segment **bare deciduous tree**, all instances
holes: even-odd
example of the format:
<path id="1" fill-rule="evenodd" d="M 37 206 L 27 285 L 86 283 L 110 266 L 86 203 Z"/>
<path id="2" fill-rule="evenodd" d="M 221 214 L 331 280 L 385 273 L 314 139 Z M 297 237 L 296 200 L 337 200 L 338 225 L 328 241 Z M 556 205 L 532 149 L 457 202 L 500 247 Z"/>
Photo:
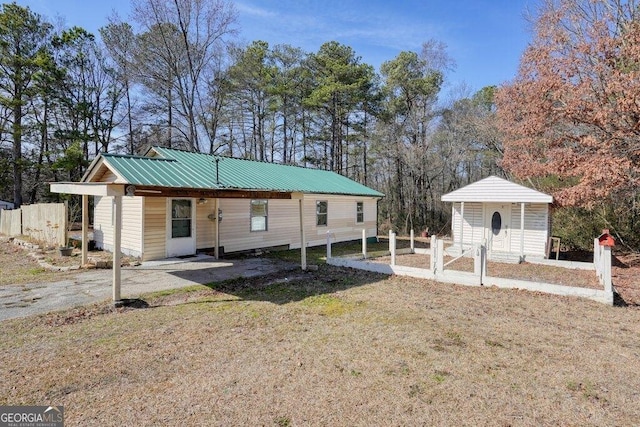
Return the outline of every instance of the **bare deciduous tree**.
<path id="1" fill-rule="evenodd" d="M 189 150 L 200 150 L 199 141 L 199 115 L 200 97 L 206 95 L 206 85 L 211 76 L 211 65 L 218 59 L 217 54 L 224 44 L 226 37 L 235 34 L 236 13 L 232 3 L 222 0 L 133 0 L 133 16 L 144 32 L 150 35 L 146 40 L 146 49 L 153 47 L 153 51 L 163 60 L 158 66 L 167 68 L 153 70 L 149 68 L 149 55 L 144 55 L 144 61 L 147 67 L 143 69 L 144 77 L 155 81 L 164 75 L 165 81 L 160 84 L 168 84 L 169 88 L 178 100 L 177 112 L 181 116 L 183 129 L 180 129 L 184 136 Z M 174 106 L 167 106 L 170 115 Z M 173 99 L 171 94 L 167 100 Z"/>

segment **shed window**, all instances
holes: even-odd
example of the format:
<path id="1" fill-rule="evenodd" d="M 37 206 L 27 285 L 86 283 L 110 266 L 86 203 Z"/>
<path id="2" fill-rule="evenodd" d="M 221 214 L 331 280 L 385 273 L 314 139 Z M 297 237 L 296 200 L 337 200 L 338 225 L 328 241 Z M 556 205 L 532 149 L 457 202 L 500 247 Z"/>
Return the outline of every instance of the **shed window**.
<path id="1" fill-rule="evenodd" d="M 191 200 L 180 199 L 182 200 L 172 200 L 172 226 L 171 230 L 172 234 L 172 238 L 191 237 L 191 227 L 192 215 Z"/>
<path id="2" fill-rule="evenodd" d="M 356 207 L 356 223 L 363 223 L 364 221 L 364 209 L 363 202 L 357 202 Z"/>
<path id="3" fill-rule="evenodd" d="M 328 201 L 316 201 L 316 226 L 327 226 L 328 222 Z"/>
<path id="4" fill-rule="evenodd" d="M 252 200 L 250 207 L 251 224 L 250 229 L 252 232 L 257 231 L 267 231 L 268 207 L 268 200 Z"/>
<path id="5" fill-rule="evenodd" d="M 492 230 L 493 234 L 497 236 L 500 233 L 502 225 L 502 219 L 500 214 L 501 213 L 497 211 L 493 213 L 491 223 Z"/>

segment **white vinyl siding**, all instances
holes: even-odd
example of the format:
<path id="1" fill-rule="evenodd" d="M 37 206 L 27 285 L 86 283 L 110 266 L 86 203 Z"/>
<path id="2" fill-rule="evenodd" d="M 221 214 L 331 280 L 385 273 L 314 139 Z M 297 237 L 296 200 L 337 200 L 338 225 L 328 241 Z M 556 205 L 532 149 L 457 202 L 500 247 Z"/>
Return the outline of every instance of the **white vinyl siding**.
<path id="1" fill-rule="evenodd" d="M 196 203 L 196 249 L 214 248 L 215 244 L 215 229 L 216 225 L 215 214 L 215 199 L 205 199 L 205 203 Z"/>
<path id="2" fill-rule="evenodd" d="M 298 199 L 268 199 L 268 229 L 263 232 L 251 232 L 250 199 L 219 199 L 219 207 L 224 218 L 220 224 L 220 244 L 226 253 L 262 248 L 283 246 L 293 248 L 300 248 L 299 205 Z M 316 196 L 306 195 L 303 203 L 304 209 L 304 226 L 308 246 L 325 245 L 327 232 L 331 234 L 333 242 L 353 240 L 362 238 L 362 229 L 366 229 L 366 236 L 376 236 L 377 198 L 357 198 L 362 201 L 364 222 L 357 224 L 354 213 L 355 197 L 345 196 L 322 196 L 328 202 L 329 208 L 327 216 L 328 226 L 316 226 Z M 167 199 L 162 197 L 123 197 L 123 201 L 137 199 L 138 206 L 133 206 L 128 202 L 123 202 L 123 253 L 127 244 L 127 253 L 135 248 L 137 255 L 141 254 L 143 261 L 162 259 L 166 258 L 167 222 Z M 214 217 L 215 199 L 207 199 L 207 203 L 201 204 L 195 203 L 196 237 L 196 249 L 214 248 L 215 244 L 215 233 L 216 221 L 209 218 L 209 214 Z M 96 198 L 95 219 L 95 239 L 108 244 L 99 246 L 110 250 L 112 246 L 111 197 Z M 136 245 L 132 245 L 136 227 L 140 230 L 144 224 L 144 243 L 141 237 Z M 144 218 L 139 214 L 144 207 Z"/>
<path id="3" fill-rule="evenodd" d="M 145 197 L 144 224 L 145 229 L 144 236 L 144 245 L 143 260 L 150 260 L 166 258 L 166 202 L 166 198 L 160 197 Z"/>
<path id="4" fill-rule="evenodd" d="M 144 203 L 142 197 L 129 197 L 127 196 L 122 198 L 123 202 L 122 213 L 121 250 L 123 254 L 141 257 L 142 253 L 142 232 L 143 222 L 142 215 Z M 107 250 L 113 250 L 113 199 L 110 197 L 95 197 L 94 202 L 94 239 L 97 247 Z"/>
<path id="5" fill-rule="evenodd" d="M 250 232 L 250 216 L 249 199 L 220 199 L 219 203 L 223 214 L 223 220 L 220 224 L 220 244 L 226 253 L 253 249 L 279 246 L 300 247 L 299 213 L 299 200 L 270 199 L 268 205 L 268 231 L 257 233 Z M 376 223 L 377 202 L 374 198 L 363 200 L 364 218 L 364 223 L 356 225 L 354 213 L 354 198 L 349 196 L 323 196 L 323 200 L 328 201 L 329 208 L 328 217 L 328 226 L 316 226 L 316 198 L 312 195 L 307 195 L 304 201 L 304 223 L 307 245 L 314 246 L 326 244 L 326 235 L 329 231 L 332 235 L 332 241 L 344 241 L 362 238 L 362 228 L 366 229 L 367 236 L 375 236 L 377 231 Z"/>
<path id="6" fill-rule="evenodd" d="M 545 256 L 546 245 L 548 237 L 548 204 L 533 204 L 525 203 L 524 251 L 524 255 Z M 521 231 L 521 205 L 513 203 L 511 210 L 511 252 L 516 253 L 520 253 Z"/>
<path id="7" fill-rule="evenodd" d="M 477 244 L 481 244 L 485 237 L 484 226 L 483 207 L 483 203 L 476 203 L 468 202 L 464 204 L 464 220 L 462 223 L 462 228 L 463 232 L 461 234 L 461 223 L 460 219 L 461 213 L 461 203 L 454 203 L 453 209 L 452 222 L 453 239 L 454 245 L 459 246 L 461 237 L 463 241 L 463 247 L 467 248 Z"/>
<path id="8" fill-rule="evenodd" d="M 220 208 L 224 219 L 220 223 L 220 246 L 224 247 L 224 252 L 231 252 L 276 246 L 287 245 L 294 239 L 299 239 L 299 227 L 298 200 L 269 199 L 269 219 L 268 230 L 257 233 L 250 231 L 251 217 L 249 199 L 219 199 Z"/>
<path id="9" fill-rule="evenodd" d="M 545 251 L 548 234 L 548 205 L 544 203 L 537 204 L 525 203 L 524 254 L 541 257 L 545 255 Z M 486 236 L 483 203 L 464 202 L 464 216 L 462 240 L 465 248 L 482 243 Z M 508 236 L 510 252 L 516 254 L 520 254 L 520 238 L 521 234 L 520 215 L 520 203 L 512 203 L 511 208 L 510 218 L 503 218 L 503 223 L 507 223 L 509 228 Z M 461 203 L 455 202 L 452 209 L 452 223 L 453 243 L 457 248 L 460 244 L 460 219 Z M 490 225 L 490 218 L 486 222 Z"/>

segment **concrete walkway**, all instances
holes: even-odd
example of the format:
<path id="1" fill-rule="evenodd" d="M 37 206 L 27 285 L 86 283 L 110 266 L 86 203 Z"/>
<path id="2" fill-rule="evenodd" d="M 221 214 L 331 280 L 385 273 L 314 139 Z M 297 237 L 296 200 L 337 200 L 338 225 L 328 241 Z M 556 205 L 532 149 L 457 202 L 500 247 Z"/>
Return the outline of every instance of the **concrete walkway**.
<path id="1" fill-rule="evenodd" d="M 184 259 L 171 259 L 147 262 L 135 267 L 122 267 L 121 298 L 137 298 L 146 293 L 179 288 L 199 284 L 204 284 L 241 277 L 251 277 L 268 274 L 283 270 L 294 270 L 297 266 L 292 263 L 262 258 L 233 259 L 216 261 L 213 257 L 201 254 L 196 257 Z M 112 298 L 112 270 L 88 270 L 80 273 L 72 279 L 56 282 L 9 286 L 0 287 L 0 321 L 8 319 L 28 316 L 108 300 Z"/>

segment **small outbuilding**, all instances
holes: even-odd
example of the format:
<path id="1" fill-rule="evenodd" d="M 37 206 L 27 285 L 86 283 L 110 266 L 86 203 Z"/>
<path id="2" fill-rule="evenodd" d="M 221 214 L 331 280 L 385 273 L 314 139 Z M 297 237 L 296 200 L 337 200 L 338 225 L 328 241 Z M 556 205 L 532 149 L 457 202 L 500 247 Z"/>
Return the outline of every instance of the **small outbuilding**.
<path id="1" fill-rule="evenodd" d="M 549 207 L 553 200 L 552 196 L 495 176 L 491 176 L 441 196 L 441 201 L 452 202 L 452 228 L 453 246 L 449 252 L 458 253 L 486 241 L 488 257 L 492 259 L 524 260 L 526 256 L 543 257 L 547 256 L 547 246 L 550 235 L 550 218 Z"/>

